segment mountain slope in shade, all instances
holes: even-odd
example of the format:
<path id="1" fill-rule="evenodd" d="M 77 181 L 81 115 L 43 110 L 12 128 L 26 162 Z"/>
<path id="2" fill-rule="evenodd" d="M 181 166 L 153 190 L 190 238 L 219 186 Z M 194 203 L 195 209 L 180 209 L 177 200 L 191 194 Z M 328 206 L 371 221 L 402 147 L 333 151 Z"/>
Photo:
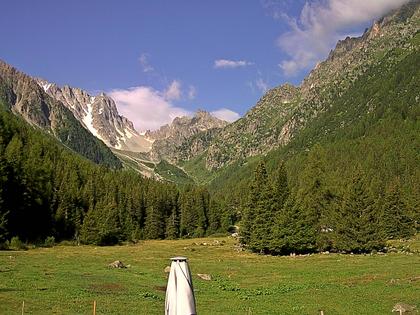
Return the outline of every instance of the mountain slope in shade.
<path id="1" fill-rule="evenodd" d="M 54 83 L 50 83 L 42 79 L 36 79 L 39 85 L 53 98 L 61 102 L 68 108 L 84 127 L 92 133 L 96 137 L 101 140 L 108 146 L 120 150 L 127 150 L 135 152 L 146 152 L 150 151 L 153 141 L 138 133 L 135 129 L 132 122 L 119 114 L 115 103 L 112 98 L 103 93 L 96 96 L 92 96 L 82 89 L 66 86 L 60 87 Z"/>
<path id="2" fill-rule="evenodd" d="M 67 108 L 59 101 L 52 98 L 37 84 L 35 80 L 0 60 L 0 99 L 6 107 L 6 110 L 11 110 L 14 114 L 22 116 L 26 121 L 32 125 L 40 128 L 58 138 L 63 144 L 96 163 L 118 168 L 121 167 L 121 163 L 103 143 L 94 137 L 84 128 Z"/>

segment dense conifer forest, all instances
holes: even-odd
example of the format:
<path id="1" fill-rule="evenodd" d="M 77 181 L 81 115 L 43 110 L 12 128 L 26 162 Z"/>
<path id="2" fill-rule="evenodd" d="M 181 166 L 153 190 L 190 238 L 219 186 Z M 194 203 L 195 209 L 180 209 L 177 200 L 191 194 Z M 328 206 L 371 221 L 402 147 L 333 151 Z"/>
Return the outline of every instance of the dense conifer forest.
<path id="1" fill-rule="evenodd" d="M 3 109 L 0 114 L 0 242 L 4 245 L 13 237 L 18 237 L 21 241 L 41 244 L 48 237 L 54 236 L 56 240 L 71 240 L 88 244 L 114 244 L 124 241 L 151 239 L 202 236 L 220 231 L 223 223 L 225 231 L 231 223 L 228 218 L 223 221 L 222 214 L 216 202 L 212 200 L 206 189 L 189 186 L 178 188 L 174 185 L 143 178 L 136 173 L 123 170 L 115 170 L 100 166 L 78 155 L 59 143 L 54 138 L 31 126 L 8 111 Z"/>

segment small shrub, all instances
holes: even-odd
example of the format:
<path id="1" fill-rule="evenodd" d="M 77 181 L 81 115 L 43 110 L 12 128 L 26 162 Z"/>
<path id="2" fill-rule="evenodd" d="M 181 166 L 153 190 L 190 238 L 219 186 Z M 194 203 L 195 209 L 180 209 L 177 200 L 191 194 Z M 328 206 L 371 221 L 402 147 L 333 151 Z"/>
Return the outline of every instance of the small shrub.
<path id="1" fill-rule="evenodd" d="M 9 245 L 10 245 L 8 240 L 7 240 L 4 242 L 0 243 L 0 250 L 5 250 L 9 249 Z"/>
<path id="2" fill-rule="evenodd" d="M 63 240 L 57 245 L 62 246 L 74 246 L 78 245 L 78 242 L 74 240 Z"/>
<path id="3" fill-rule="evenodd" d="M 15 236 L 11 238 L 10 245 L 9 244 L 10 249 L 18 250 L 22 250 L 27 248 L 26 247 L 22 241 L 20 240 L 18 236 Z"/>
<path id="4" fill-rule="evenodd" d="M 47 247 L 53 247 L 55 244 L 55 238 L 54 236 L 50 236 L 46 238 L 44 242 L 44 246 Z"/>

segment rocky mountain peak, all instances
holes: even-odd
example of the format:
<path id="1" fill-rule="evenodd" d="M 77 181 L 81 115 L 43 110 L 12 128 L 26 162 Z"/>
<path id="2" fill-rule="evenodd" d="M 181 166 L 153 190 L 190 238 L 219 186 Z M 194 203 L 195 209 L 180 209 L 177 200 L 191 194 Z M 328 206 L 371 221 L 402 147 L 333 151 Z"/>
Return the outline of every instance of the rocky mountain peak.
<path id="1" fill-rule="evenodd" d="M 214 130 L 218 130 L 228 125 L 229 123 L 211 115 L 209 112 L 202 110 L 198 110 L 192 117 L 190 116 L 176 117 L 171 124 L 164 125 L 159 129 L 155 131 L 147 131 L 145 136 L 150 139 L 154 140 L 151 151 L 149 154 L 151 159 L 156 161 L 164 158 L 174 163 L 178 158 L 178 156 L 185 155 L 183 147 L 185 143 L 196 137 L 200 145 L 196 144 L 192 144 L 188 145 L 188 156 L 194 156 L 206 148 L 203 143 L 203 139 L 198 139 L 201 137 L 197 137 L 200 133 L 205 134 L 206 142 L 209 137 L 209 131 Z M 195 147 L 194 152 L 190 152 L 191 147 Z M 214 132 L 211 133 L 213 137 Z"/>
<path id="2" fill-rule="evenodd" d="M 134 151 L 139 152 L 146 152 L 150 150 L 152 142 L 147 139 L 136 131 L 132 122 L 119 114 L 115 102 L 109 96 L 102 92 L 94 97 L 84 90 L 66 85 L 62 87 L 43 79 L 37 78 L 36 80 L 39 86 L 43 88 L 45 92 L 55 99 L 63 103 L 83 125 L 87 129 L 96 137 L 103 141 L 108 146 L 117 149 Z"/>
<path id="3" fill-rule="evenodd" d="M 198 132 L 207 130 L 215 128 L 222 128 L 229 124 L 227 122 L 222 120 L 212 115 L 208 112 L 204 110 L 199 110 L 192 116 L 187 116 L 177 117 L 173 119 L 172 123 L 163 126 L 157 130 L 153 131 L 148 130 L 145 134 L 147 138 L 155 140 L 160 140 L 170 138 L 175 138 L 179 137 L 186 138 Z"/>

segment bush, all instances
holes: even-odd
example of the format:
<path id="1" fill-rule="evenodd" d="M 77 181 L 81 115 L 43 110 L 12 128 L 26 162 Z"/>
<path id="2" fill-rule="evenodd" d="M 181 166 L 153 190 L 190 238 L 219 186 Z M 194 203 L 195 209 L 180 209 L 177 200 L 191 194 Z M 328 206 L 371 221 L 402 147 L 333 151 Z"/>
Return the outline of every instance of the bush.
<path id="1" fill-rule="evenodd" d="M 22 241 L 20 240 L 18 236 L 13 236 L 10 242 L 9 248 L 11 249 L 18 250 L 22 250 L 26 249 L 26 247 Z"/>
<path id="2" fill-rule="evenodd" d="M 4 242 L 0 243 L 0 250 L 5 250 L 9 249 L 9 241 L 7 240 Z"/>
<path id="3" fill-rule="evenodd" d="M 55 238 L 54 236 L 50 236 L 46 238 L 44 242 L 44 247 L 53 247 L 55 244 Z"/>

